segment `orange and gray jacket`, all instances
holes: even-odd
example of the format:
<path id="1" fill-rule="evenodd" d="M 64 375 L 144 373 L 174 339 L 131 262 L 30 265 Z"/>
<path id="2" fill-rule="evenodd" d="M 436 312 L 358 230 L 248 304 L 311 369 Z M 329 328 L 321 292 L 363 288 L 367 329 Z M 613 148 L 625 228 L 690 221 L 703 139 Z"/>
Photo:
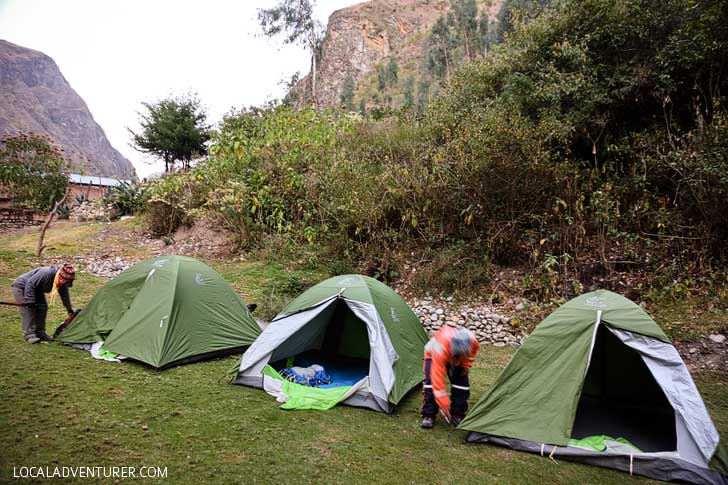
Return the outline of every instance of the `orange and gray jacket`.
<path id="1" fill-rule="evenodd" d="M 447 393 L 445 380 L 448 368 L 460 367 L 467 370 L 471 368 L 479 349 L 479 344 L 472 333 L 468 331 L 470 340 L 470 350 L 464 355 L 456 356 L 452 355 L 452 341 L 459 331 L 466 330 L 459 327 L 454 327 L 446 325 L 437 330 L 425 347 L 424 359 L 431 359 L 430 376 L 433 394 L 440 409 L 450 410 L 450 400 Z"/>

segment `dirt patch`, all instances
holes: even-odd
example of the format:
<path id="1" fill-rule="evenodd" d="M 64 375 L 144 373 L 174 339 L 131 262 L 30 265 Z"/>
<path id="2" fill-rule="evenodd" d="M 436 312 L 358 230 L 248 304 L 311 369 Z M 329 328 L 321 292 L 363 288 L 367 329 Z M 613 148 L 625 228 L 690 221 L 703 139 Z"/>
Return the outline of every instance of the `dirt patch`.
<path id="1" fill-rule="evenodd" d="M 710 334 L 695 342 L 690 342 L 678 343 L 675 345 L 690 371 L 693 372 L 704 370 L 715 370 L 728 372 L 728 338 L 722 334 Z"/>
<path id="2" fill-rule="evenodd" d="M 156 255 L 163 254 L 172 254 L 215 259 L 222 259 L 227 258 L 236 253 L 237 249 L 228 232 L 214 225 L 211 221 L 204 219 L 195 222 L 191 227 L 182 227 L 171 237 L 154 238 L 147 236 L 146 244 Z"/>

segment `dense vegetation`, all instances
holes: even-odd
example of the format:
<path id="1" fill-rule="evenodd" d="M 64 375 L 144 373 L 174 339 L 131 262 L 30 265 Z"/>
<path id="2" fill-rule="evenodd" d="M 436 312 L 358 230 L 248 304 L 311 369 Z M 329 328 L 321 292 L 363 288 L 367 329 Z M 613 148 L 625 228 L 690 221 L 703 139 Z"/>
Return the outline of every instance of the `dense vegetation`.
<path id="1" fill-rule="evenodd" d="M 505 264 L 528 268 L 527 287 L 537 298 L 566 297 L 595 281 L 640 298 L 653 287 L 681 293 L 705 282 L 725 289 L 728 230 L 728 115 L 726 111 L 728 35 L 728 13 L 724 2 L 683 0 L 617 2 L 605 0 L 563 0 L 534 16 L 512 16 L 512 31 L 483 58 L 465 64 L 451 76 L 446 88 L 420 118 L 405 110 L 390 117 L 364 118 L 338 112 L 296 111 L 286 107 L 247 110 L 228 116 L 213 135 L 208 159 L 190 171 L 161 179 L 149 189 L 148 214 L 153 229 L 162 234 L 203 215 L 214 219 L 235 234 L 242 246 L 264 245 L 273 240 L 319 247 L 343 269 L 353 267 L 384 278 L 392 277 L 403 260 L 417 263 L 419 284 L 450 289 L 487 282 L 493 265 Z M 626 284 L 622 272 L 643 270 L 649 276 L 634 285 Z"/>

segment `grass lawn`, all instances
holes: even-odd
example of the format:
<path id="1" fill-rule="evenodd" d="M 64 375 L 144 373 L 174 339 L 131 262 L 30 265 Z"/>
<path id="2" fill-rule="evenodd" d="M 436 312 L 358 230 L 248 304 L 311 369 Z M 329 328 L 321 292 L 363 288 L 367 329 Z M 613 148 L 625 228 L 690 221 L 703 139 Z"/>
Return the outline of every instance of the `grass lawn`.
<path id="1" fill-rule="evenodd" d="M 168 480 L 177 483 L 221 482 L 446 483 L 611 483 L 648 482 L 619 472 L 560 461 L 558 465 L 545 458 L 489 446 L 463 444 L 464 433 L 440 425 L 428 432 L 418 427 L 419 391 L 407 396 L 392 416 L 342 405 L 329 411 L 284 411 L 263 391 L 227 384 L 226 372 L 240 356 L 176 367 L 162 372 L 131 362 L 116 364 L 93 360 L 88 353 L 54 344 L 24 345 L 17 311 L 9 306 L 0 308 L 0 482 L 12 481 L 13 467 L 34 465 L 83 466 L 167 466 Z M 0 299 L 9 298 L 11 279 L 32 267 L 34 259 L 21 242 L 25 236 L 0 237 Z M 271 275 L 259 262 L 210 262 L 237 288 L 277 287 L 269 281 L 284 281 L 280 265 Z M 728 437 L 728 374 L 707 373 L 694 376 L 720 431 Z M 485 346 L 472 373 L 473 401 L 478 399 L 509 359 L 513 350 Z M 72 290 L 74 305 L 82 308 L 104 280 L 81 273 Z M 49 312 L 50 331 L 64 318 L 60 303 Z M 57 233 L 53 242 L 57 248 L 73 246 Z M 85 226 L 77 230 L 92 235 L 94 226 Z M 265 291 L 255 290 L 250 295 L 265 298 Z M 83 244 L 75 243 L 76 250 L 86 250 Z"/>

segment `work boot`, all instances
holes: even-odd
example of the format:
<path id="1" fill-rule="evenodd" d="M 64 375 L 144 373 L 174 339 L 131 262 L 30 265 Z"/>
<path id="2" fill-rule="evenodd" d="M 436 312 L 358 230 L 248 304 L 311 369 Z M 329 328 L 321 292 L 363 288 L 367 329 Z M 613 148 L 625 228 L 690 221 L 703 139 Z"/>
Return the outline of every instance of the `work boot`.
<path id="1" fill-rule="evenodd" d="M 25 337 L 25 342 L 29 344 L 36 344 L 42 341 L 41 340 L 41 339 L 35 336 L 30 336 L 26 338 Z"/>
<path id="2" fill-rule="evenodd" d="M 433 428 L 434 424 L 435 418 L 430 416 L 425 416 L 424 418 L 423 416 L 421 423 L 421 427 L 424 429 L 429 429 Z"/>
<path id="3" fill-rule="evenodd" d="M 456 415 L 452 415 L 450 419 L 450 423 L 454 426 L 456 427 L 463 421 L 464 417 L 465 416 Z"/>
<path id="4" fill-rule="evenodd" d="M 49 342 L 54 340 L 53 337 L 52 337 L 47 334 L 43 334 L 39 336 L 40 340 L 44 342 Z"/>

